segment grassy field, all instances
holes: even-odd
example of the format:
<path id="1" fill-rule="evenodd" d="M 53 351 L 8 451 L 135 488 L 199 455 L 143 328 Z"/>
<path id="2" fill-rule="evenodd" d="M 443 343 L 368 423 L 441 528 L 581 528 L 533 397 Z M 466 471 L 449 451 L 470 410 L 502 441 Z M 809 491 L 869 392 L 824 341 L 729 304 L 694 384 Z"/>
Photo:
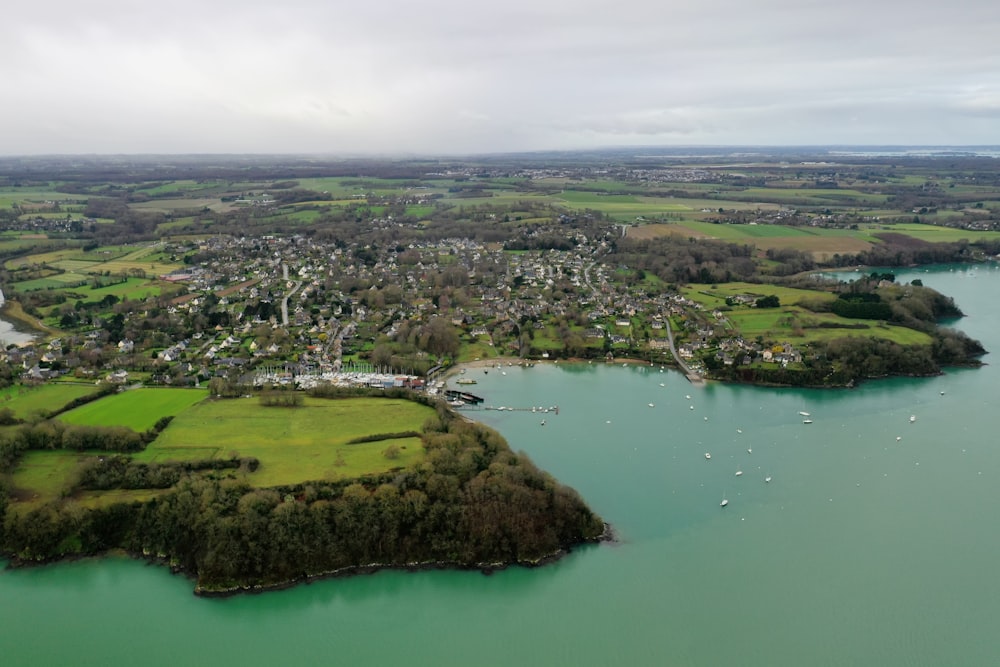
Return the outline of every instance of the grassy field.
<path id="1" fill-rule="evenodd" d="M 725 324 L 732 334 L 738 334 L 751 341 L 759 336 L 766 341 L 802 343 L 852 336 L 876 337 L 893 341 L 902 345 L 927 345 L 931 343 L 930 336 L 912 329 L 870 320 L 860 320 L 840 317 L 832 313 L 817 313 L 796 305 L 803 301 L 832 301 L 837 297 L 826 292 L 747 283 L 730 283 L 713 286 L 705 285 L 691 285 L 681 290 L 684 296 L 702 304 L 709 309 L 724 308 L 726 297 L 746 294 L 756 297 L 773 295 L 779 298 L 782 307 L 760 309 L 740 305 L 724 312 Z M 854 329 L 842 328 L 829 325 L 848 325 L 865 327 Z"/>
<path id="2" fill-rule="evenodd" d="M 423 460 L 424 453 L 420 437 L 408 437 L 349 445 L 350 440 L 370 435 L 422 430 L 425 421 L 436 414 L 432 408 L 402 399 L 360 398 L 333 400 L 307 398 L 302 408 L 261 407 L 257 399 L 201 400 L 207 392 L 181 389 L 148 389 L 123 392 L 86 405 L 67 414 L 70 423 L 130 426 L 138 431 L 150 427 L 159 417 L 172 414 L 177 416 L 159 438 L 132 458 L 142 462 L 162 462 L 227 457 L 235 453 L 258 458 L 262 465 L 246 478 L 259 487 L 291 484 L 316 479 L 346 479 L 413 465 Z M 25 510 L 56 499 L 68 490 L 81 463 L 98 454 L 63 451 L 27 451 L 16 470 L 8 476 L 17 505 Z M 74 501 L 86 507 L 104 506 L 117 501 L 148 500 L 163 491 L 116 490 L 109 492 L 85 492 L 74 496 Z M 10 405 L 21 400 L 20 409 L 30 412 L 33 406 L 70 397 L 68 390 L 86 388 L 78 386 L 49 385 L 26 393 L 11 392 Z M 398 448 L 399 456 L 390 459 L 383 453 L 391 444 Z"/>
<path id="3" fill-rule="evenodd" d="M 26 419 L 42 413 L 49 413 L 62 407 L 74 400 L 95 392 L 97 388 L 91 384 L 50 383 L 32 387 L 21 385 L 16 385 L 0 390 L 0 408 L 10 408 L 18 419 Z"/>
<path id="4" fill-rule="evenodd" d="M 166 416 L 177 416 L 208 396 L 208 390 L 172 388 L 145 388 L 131 390 L 109 396 L 81 406 L 61 415 L 60 420 L 71 424 L 113 426 L 125 426 L 139 432 L 152 428 L 159 419 Z"/>
<path id="5" fill-rule="evenodd" d="M 348 445 L 349 440 L 367 435 L 421 430 L 424 422 L 435 414 L 432 408 L 401 399 L 363 398 L 343 400 L 306 399 L 300 408 L 262 407 L 254 398 L 205 401 L 177 415 L 170 425 L 147 449 L 136 456 L 136 460 L 157 461 L 201 459 L 210 456 L 228 456 L 233 452 L 258 458 L 262 464 L 249 480 L 260 487 L 288 484 L 314 479 L 350 478 L 414 464 L 422 459 L 423 453 L 419 437 Z M 391 443 L 400 447 L 400 457 L 387 459 L 382 453 Z"/>
<path id="6" fill-rule="evenodd" d="M 722 224 L 694 221 L 685 221 L 681 223 L 657 224 L 648 224 L 630 228 L 628 234 L 630 238 L 648 239 L 666 235 L 676 235 L 691 238 L 712 238 L 734 243 L 750 244 L 763 251 L 770 249 L 795 249 L 811 253 L 819 259 L 838 253 L 857 253 L 870 248 L 875 238 L 866 230 L 852 230 L 793 227 L 777 225 Z"/>
<path id="7" fill-rule="evenodd" d="M 12 497 L 22 509 L 29 509 L 53 500 L 59 497 L 71 482 L 76 471 L 82 462 L 89 458 L 87 455 L 68 451 L 29 451 L 23 455 L 17 468 L 9 477 L 13 488 Z"/>

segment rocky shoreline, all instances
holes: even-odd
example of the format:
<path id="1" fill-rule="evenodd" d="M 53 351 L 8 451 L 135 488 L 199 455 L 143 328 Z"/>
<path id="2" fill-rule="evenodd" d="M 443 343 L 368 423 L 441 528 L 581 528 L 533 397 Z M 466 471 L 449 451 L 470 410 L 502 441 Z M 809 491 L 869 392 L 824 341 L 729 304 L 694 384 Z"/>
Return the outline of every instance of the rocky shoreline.
<path id="1" fill-rule="evenodd" d="M 327 572 L 303 575 L 293 580 L 268 584 L 246 585 L 238 585 L 222 588 L 205 587 L 196 583 L 193 593 L 198 597 L 224 598 L 244 594 L 254 594 L 289 589 L 299 585 L 330 579 L 342 578 L 372 574 L 385 570 L 416 572 L 439 570 L 470 571 L 479 570 L 484 576 L 513 567 L 537 568 L 555 562 L 571 554 L 574 547 L 605 543 L 617 542 L 617 537 L 611 524 L 605 523 L 603 532 L 595 538 L 563 547 L 552 553 L 535 559 L 506 562 L 502 561 L 468 564 L 452 561 L 440 561 L 416 562 L 403 564 L 377 563 L 349 566 Z M 172 564 L 171 569 L 175 574 L 181 574 L 190 578 L 190 574 Z M 156 561 L 159 559 L 143 556 L 146 560 Z"/>

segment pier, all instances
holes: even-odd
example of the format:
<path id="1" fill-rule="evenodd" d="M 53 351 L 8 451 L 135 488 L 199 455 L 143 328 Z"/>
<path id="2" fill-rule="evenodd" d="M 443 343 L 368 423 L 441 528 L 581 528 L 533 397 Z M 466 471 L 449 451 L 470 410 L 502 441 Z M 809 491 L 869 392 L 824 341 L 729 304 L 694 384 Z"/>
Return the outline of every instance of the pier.
<path id="1" fill-rule="evenodd" d="M 491 406 L 484 406 L 484 410 L 510 411 L 515 412 L 526 412 L 546 414 L 549 413 L 559 414 L 559 407 L 557 406 L 546 407 L 536 406 L 526 408 L 521 407 L 495 406 L 489 405 Z"/>
<path id="2" fill-rule="evenodd" d="M 479 405 L 485 401 L 484 397 L 477 396 L 465 391 L 448 389 L 444 391 L 446 399 L 450 401 L 460 401 L 468 405 Z"/>

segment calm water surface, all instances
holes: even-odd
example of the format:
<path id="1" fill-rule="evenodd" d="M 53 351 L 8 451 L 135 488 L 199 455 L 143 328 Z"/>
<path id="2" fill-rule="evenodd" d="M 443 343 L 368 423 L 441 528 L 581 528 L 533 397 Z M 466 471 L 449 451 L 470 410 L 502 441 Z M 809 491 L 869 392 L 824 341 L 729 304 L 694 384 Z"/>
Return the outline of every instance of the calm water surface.
<path id="1" fill-rule="evenodd" d="M 0 345 L 21 344 L 33 341 L 37 337 L 35 333 L 26 329 L 22 323 L 18 322 L 10 321 L 0 318 Z M 0 291 L 0 308 L 4 305 L 5 299 L 2 291 Z"/>
<path id="2" fill-rule="evenodd" d="M 498 428 L 514 446 L 580 492 L 620 533 L 621 543 L 583 548 L 554 565 L 534 570 L 514 569 L 488 576 L 467 572 L 385 573 L 304 585 L 288 591 L 220 600 L 195 599 L 190 582 L 161 568 L 127 560 L 95 560 L 0 573 L 0 653 L 4 665 L 346 664 L 525 665 L 993 665 L 1000 650 L 995 618 L 1000 609 L 1000 581 L 992 574 L 1000 542 L 993 513 L 1000 465 L 995 436 L 1000 420 L 996 396 L 997 368 L 958 370 L 937 378 L 872 382 L 853 390 L 820 391 L 689 385 L 677 372 L 600 364 L 469 371 L 490 404 L 517 407 L 560 405 L 559 415 L 477 410 L 474 416 Z M 955 297 L 968 316 L 955 325 L 1000 352 L 1000 312 L 994 308 L 1000 270 L 946 267 L 906 274 Z M 814 423 L 803 425 L 799 411 L 809 412 Z"/>

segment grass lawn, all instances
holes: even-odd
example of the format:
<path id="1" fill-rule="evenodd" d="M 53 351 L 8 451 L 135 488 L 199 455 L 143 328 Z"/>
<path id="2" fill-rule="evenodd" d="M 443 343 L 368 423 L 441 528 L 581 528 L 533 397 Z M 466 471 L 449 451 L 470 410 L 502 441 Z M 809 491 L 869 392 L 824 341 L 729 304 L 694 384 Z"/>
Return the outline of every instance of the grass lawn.
<path id="1" fill-rule="evenodd" d="M 489 359 L 499 356 L 497 350 L 484 338 L 475 340 L 475 342 L 463 344 L 456 359 L 457 363 L 469 362 L 478 359 Z"/>
<path id="2" fill-rule="evenodd" d="M 29 451 L 24 453 L 17 467 L 9 477 L 13 488 L 11 496 L 20 508 L 29 509 L 57 499 L 69 483 L 81 462 L 89 458 L 90 455 L 67 451 Z"/>
<path id="3" fill-rule="evenodd" d="M 37 386 L 15 385 L 0 390 L 0 408 L 10 408 L 18 418 L 25 419 L 41 413 L 50 413 L 61 408 L 73 400 L 96 392 L 96 387 L 91 384 L 49 383 Z"/>
<path id="4" fill-rule="evenodd" d="M 178 416 L 193 405 L 208 397 L 208 390 L 172 388 L 142 388 L 111 395 L 76 408 L 60 416 L 59 420 L 72 424 L 110 426 L 125 426 L 139 432 L 152 428 L 159 419 L 165 416 Z"/>
<path id="5" fill-rule="evenodd" d="M 349 440 L 367 435 L 421 430 L 426 419 L 436 414 L 432 408 L 402 399 L 360 398 L 335 400 L 306 398 L 303 406 L 298 408 L 261 407 L 257 398 L 204 401 L 178 415 L 164 432 L 144 451 L 135 456 L 136 460 L 155 461 L 202 459 L 209 455 L 228 456 L 233 452 L 258 458 L 262 466 L 248 478 L 255 485 L 263 487 L 320 479 L 350 478 L 412 465 L 422 460 L 423 451 L 419 437 L 348 445 Z M 401 449 L 399 458 L 389 460 L 382 453 L 392 443 Z"/>

